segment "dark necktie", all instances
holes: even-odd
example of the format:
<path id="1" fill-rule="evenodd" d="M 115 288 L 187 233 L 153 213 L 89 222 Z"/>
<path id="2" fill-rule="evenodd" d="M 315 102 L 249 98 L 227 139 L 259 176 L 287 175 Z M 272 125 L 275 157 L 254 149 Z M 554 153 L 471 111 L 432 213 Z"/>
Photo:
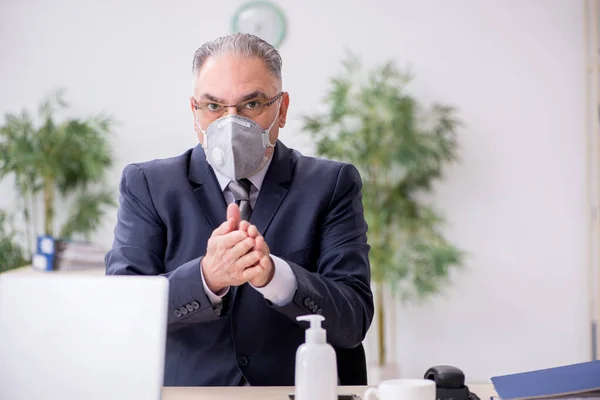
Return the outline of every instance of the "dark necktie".
<path id="1" fill-rule="evenodd" d="M 247 179 L 245 178 L 238 181 L 231 181 L 228 186 L 232 193 L 234 197 L 235 202 L 240 207 L 241 220 L 249 220 L 252 210 L 250 199 L 250 190 L 252 183 Z"/>

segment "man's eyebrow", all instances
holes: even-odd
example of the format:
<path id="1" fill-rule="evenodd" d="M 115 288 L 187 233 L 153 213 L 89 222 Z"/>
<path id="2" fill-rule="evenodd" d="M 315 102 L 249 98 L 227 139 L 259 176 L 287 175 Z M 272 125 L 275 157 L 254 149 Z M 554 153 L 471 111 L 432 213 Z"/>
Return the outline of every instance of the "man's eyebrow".
<path id="1" fill-rule="evenodd" d="M 243 96 L 238 102 L 242 102 L 261 97 L 266 99 L 267 97 L 265 93 L 261 90 L 256 90 Z M 203 93 L 200 97 L 200 99 L 205 99 L 209 101 L 221 104 L 228 104 L 225 100 L 208 93 Z"/>
<path id="2" fill-rule="evenodd" d="M 239 101 L 245 101 L 260 97 L 267 98 L 266 94 L 261 90 L 256 90 L 252 92 L 242 97 L 243 98 Z"/>
<path id="3" fill-rule="evenodd" d="M 224 100 L 212 95 L 208 93 L 203 93 L 200 97 L 200 99 L 204 99 L 217 103 L 225 104 L 225 102 Z"/>

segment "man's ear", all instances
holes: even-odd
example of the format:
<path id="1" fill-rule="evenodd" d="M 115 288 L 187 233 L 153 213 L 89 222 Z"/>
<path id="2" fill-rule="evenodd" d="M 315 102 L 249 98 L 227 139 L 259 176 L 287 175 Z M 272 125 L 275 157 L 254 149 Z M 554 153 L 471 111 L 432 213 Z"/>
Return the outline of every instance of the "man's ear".
<path id="1" fill-rule="evenodd" d="M 190 96 L 189 100 L 190 104 L 190 109 L 192 113 L 194 121 L 195 119 L 196 121 L 195 114 L 195 100 L 193 96 Z"/>
<path id="2" fill-rule="evenodd" d="M 195 102 L 193 97 L 190 97 L 190 106 L 192 114 L 193 122 L 193 128 L 197 135 L 198 139 L 201 144 L 205 144 L 203 143 L 204 139 L 203 136 L 201 132 L 201 128 L 198 124 L 198 121 L 196 117 L 196 111 L 194 106 Z"/>
<path id="3" fill-rule="evenodd" d="M 190 96 L 189 100 L 190 110 L 192 114 L 194 122 L 194 124 L 196 119 L 195 116 L 194 100 L 193 96 Z"/>
<path id="4" fill-rule="evenodd" d="M 287 113 L 289 105 L 289 101 L 290 101 L 288 92 L 284 92 L 282 96 L 281 104 L 279 110 L 279 127 L 282 128 L 285 126 L 287 117 Z"/>
<path id="5" fill-rule="evenodd" d="M 192 114 L 194 130 L 198 132 L 199 128 L 200 128 L 197 124 L 196 112 L 195 105 L 195 101 L 193 96 L 192 95 L 189 99 L 190 103 L 190 109 Z"/>

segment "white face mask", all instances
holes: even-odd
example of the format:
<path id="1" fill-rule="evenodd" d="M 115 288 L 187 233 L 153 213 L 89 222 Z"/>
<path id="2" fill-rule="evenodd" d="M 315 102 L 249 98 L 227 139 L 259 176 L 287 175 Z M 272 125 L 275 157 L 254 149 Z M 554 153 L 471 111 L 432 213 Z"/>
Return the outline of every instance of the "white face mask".
<path id="1" fill-rule="evenodd" d="M 269 146 L 274 148 L 275 144 L 270 143 L 269 134 L 277 119 L 278 112 L 269 128 L 265 130 L 253 120 L 236 115 L 228 115 L 212 122 L 205 131 L 200 128 L 203 135 L 203 144 L 208 162 L 215 169 L 227 177 L 235 181 L 243 178 L 247 178 L 258 172 L 267 160 L 265 151 Z"/>

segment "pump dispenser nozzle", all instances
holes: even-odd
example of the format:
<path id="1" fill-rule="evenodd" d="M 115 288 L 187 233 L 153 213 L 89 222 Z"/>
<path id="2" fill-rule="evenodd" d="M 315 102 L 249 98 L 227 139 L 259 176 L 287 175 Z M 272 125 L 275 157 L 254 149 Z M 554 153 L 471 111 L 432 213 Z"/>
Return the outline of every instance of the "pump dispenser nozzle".
<path id="1" fill-rule="evenodd" d="M 305 337 L 306 343 L 326 343 L 326 331 L 322 327 L 320 323 L 326 319 L 322 315 L 316 314 L 306 315 L 296 317 L 298 321 L 310 321 L 310 328 L 306 330 Z"/>

